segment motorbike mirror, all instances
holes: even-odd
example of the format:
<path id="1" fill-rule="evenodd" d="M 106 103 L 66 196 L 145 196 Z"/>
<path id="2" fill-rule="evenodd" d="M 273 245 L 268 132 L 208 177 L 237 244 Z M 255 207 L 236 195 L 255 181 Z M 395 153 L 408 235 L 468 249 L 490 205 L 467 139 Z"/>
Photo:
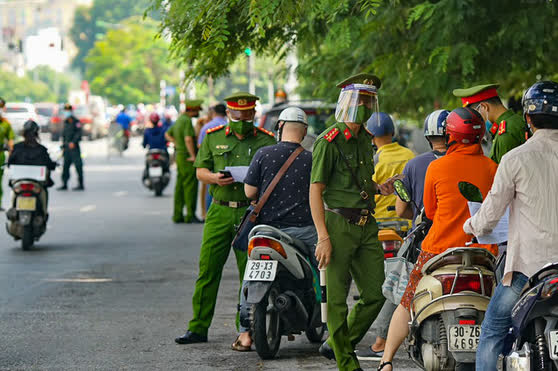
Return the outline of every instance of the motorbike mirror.
<path id="1" fill-rule="evenodd" d="M 407 203 L 409 203 L 412 201 L 409 192 L 406 188 L 404 184 L 401 180 L 395 180 L 394 184 L 393 184 L 399 198 L 403 201 Z"/>
<path id="2" fill-rule="evenodd" d="M 458 183 L 458 187 L 461 194 L 469 201 L 482 203 L 483 199 L 482 193 L 481 192 L 478 187 L 473 184 L 468 182 L 463 181 Z"/>

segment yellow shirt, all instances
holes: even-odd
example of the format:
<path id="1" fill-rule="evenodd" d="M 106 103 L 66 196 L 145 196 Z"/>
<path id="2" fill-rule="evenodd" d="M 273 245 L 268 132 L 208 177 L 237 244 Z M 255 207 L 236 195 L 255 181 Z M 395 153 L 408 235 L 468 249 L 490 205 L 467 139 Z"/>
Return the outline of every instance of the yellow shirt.
<path id="1" fill-rule="evenodd" d="M 415 157 L 414 153 L 410 150 L 395 142 L 383 146 L 379 148 L 374 158 L 375 168 L 375 172 L 372 179 L 378 184 L 382 184 L 391 177 L 398 174 L 402 174 L 405 166 L 409 160 Z M 375 217 L 380 223 L 383 218 L 398 218 L 395 210 L 396 196 L 392 195 L 388 196 L 376 195 L 375 199 L 376 203 L 375 213 Z M 393 211 L 388 211 L 388 207 L 393 208 Z"/>

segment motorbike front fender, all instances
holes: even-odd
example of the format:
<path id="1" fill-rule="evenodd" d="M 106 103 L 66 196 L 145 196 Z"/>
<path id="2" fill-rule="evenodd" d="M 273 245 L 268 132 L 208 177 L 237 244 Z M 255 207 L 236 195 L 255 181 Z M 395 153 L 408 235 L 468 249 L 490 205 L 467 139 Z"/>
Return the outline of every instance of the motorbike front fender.
<path id="1" fill-rule="evenodd" d="M 268 292 L 272 285 L 273 281 L 248 281 L 245 285 L 246 292 L 247 296 L 246 301 L 247 304 L 256 304 L 260 302 Z"/>

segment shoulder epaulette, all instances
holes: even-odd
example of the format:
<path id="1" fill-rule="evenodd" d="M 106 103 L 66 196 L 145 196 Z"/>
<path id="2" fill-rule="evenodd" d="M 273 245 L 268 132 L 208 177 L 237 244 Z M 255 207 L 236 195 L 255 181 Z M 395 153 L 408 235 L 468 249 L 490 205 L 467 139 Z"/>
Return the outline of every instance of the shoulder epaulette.
<path id="1" fill-rule="evenodd" d="M 337 128 L 333 128 L 333 129 L 329 131 L 329 132 L 324 135 L 324 137 L 328 142 L 332 142 L 339 133 L 341 131 Z"/>
<path id="2" fill-rule="evenodd" d="M 206 132 L 206 134 L 209 134 L 215 132 L 224 128 L 225 126 L 226 125 L 222 125 L 212 128 L 208 129 Z"/>
<path id="3" fill-rule="evenodd" d="M 257 129 L 262 132 L 272 137 L 275 137 L 274 133 L 270 131 L 263 128 L 258 127 Z"/>

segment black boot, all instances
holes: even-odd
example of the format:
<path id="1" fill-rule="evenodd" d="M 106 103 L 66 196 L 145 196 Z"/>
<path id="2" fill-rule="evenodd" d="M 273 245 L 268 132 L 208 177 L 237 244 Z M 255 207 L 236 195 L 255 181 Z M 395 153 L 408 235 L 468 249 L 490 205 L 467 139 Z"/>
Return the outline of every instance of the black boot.
<path id="1" fill-rule="evenodd" d="M 80 183 L 80 184 L 71 190 L 75 191 L 84 191 L 84 188 L 83 183 Z"/>
<path id="2" fill-rule="evenodd" d="M 59 191 L 64 191 L 68 190 L 68 188 L 66 184 L 64 184 L 56 189 Z"/>
<path id="3" fill-rule="evenodd" d="M 203 343 L 207 342 L 207 336 L 197 334 L 192 332 L 188 330 L 184 335 L 175 339 L 175 342 L 179 344 L 188 344 L 199 343 Z"/>

